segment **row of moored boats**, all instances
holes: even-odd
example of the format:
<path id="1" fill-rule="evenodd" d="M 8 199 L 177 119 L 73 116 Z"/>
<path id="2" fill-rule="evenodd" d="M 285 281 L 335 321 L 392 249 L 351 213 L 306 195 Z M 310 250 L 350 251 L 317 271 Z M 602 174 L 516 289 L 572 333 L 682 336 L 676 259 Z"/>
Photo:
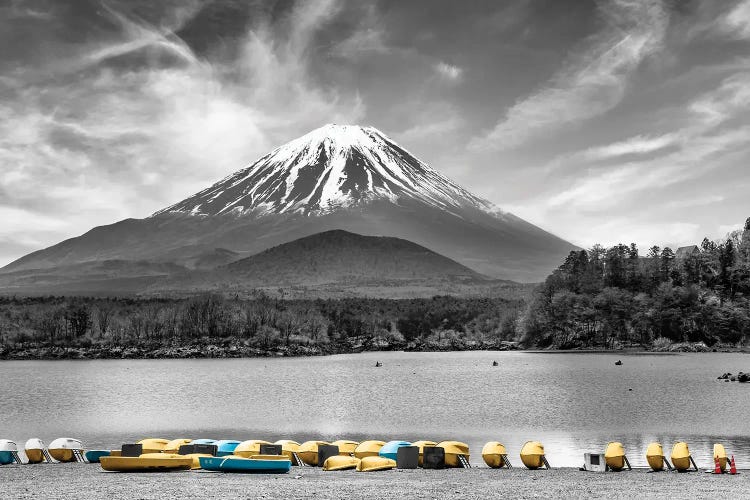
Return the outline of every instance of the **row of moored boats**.
<path id="1" fill-rule="evenodd" d="M 28 464 L 63 462 L 79 462 L 100 463 L 103 470 L 123 472 L 193 470 L 197 469 L 227 472 L 286 473 L 294 466 L 320 466 L 323 470 L 332 471 L 353 469 L 364 472 L 402 468 L 469 468 L 469 445 L 458 441 L 363 441 L 339 440 L 331 442 L 313 440 L 301 443 L 291 440 L 268 441 L 256 440 L 173 439 L 149 438 L 123 445 L 120 450 L 86 450 L 80 440 L 69 438 L 54 439 L 47 448 L 42 440 L 34 438 L 25 442 L 24 451 Z M 671 462 L 665 457 L 661 443 L 650 443 L 646 452 L 647 462 L 653 471 L 671 470 L 684 471 L 697 467 L 690 453 L 687 443 L 679 442 L 672 447 Z M 606 447 L 604 454 L 586 454 L 587 463 L 583 468 L 591 470 L 588 466 L 603 455 L 605 470 L 620 471 L 630 467 L 623 444 L 611 441 Z M 523 445 L 519 453 L 522 464 L 530 469 L 550 469 L 542 442 L 530 441 Z M 485 443 L 481 454 L 486 465 L 492 468 L 513 468 L 505 446 L 498 441 Z M 0 439 L 0 465 L 22 462 L 16 442 Z M 726 471 L 728 466 L 734 471 L 734 459 L 729 460 L 722 444 L 714 445 L 715 471 Z"/>

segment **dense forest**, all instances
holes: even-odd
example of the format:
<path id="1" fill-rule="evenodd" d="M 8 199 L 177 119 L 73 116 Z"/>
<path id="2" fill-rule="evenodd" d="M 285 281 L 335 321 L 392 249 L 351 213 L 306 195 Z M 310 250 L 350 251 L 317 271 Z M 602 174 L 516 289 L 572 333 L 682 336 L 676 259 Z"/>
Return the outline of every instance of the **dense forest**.
<path id="1" fill-rule="evenodd" d="M 587 251 L 571 252 L 563 264 L 548 277 L 535 293 L 519 324 L 524 344 L 540 347 L 566 348 L 648 346 L 658 346 L 678 342 L 703 342 L 709 347 L 718 343 L 736 345 L 745 342 L 750 332 L 750 217 L 742 230 L 731 233 L 724 241 L 714 242 L 704 239 L 700 246 L 682 247 L 676 252 L 669 248 L 653 247 L 642 257 L 635 245 L 617 245 L 607 249 L 598 245 Z"/>
<path id="2" fill-rule="evenodd" d="M 506 348 L 504 341 L 515 339 L 517 319 L 525 307 L 525 299 L 435 297 L 431 299 L 402 299 L 283 300 L 261 296 L 253 300 L 229 299 L 214 294 L 184 299 L 116 299 L 52 297 L 0 298 L 0 358 L 71 357 L 171 357 L 321 354 L 376 349 L 461 349 Z"/>

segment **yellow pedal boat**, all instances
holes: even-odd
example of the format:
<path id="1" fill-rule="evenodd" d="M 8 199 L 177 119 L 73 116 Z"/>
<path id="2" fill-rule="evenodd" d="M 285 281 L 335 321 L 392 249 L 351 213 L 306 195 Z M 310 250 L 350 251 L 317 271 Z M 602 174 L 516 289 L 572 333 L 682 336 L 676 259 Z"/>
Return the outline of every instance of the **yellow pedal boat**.
<path id="1" fill-rule="evenodd" d="M 418 440 L 420 441 L 413 442 L 412 445 L 418 447 L 419 451 L 418 458 L 418 464 L 420 467 L 423 466 L 424 447 L 432 447 L 437 445 L 437 443 L 433 441 L 425 440 Z"/>
<path id="2" fill-rule="evenodd" d="M 45 453 L 46 447 L 44 443 L 40 439 L 36 438 L 32 438 L 27 440 L 24 447 L 24 451 L 27 457 L 29 464 L 37 464 L 46 461 Z"/>
<path id="3" fill-rule="evenodd" d="M 48 451 L 52 458 L 60 462 L 77 462 L 83 455 L 83 444 L 79 440 L 71 438 L 59 438 L 52 441 L 49 446 Z"/>
<path id="4" fill-rule="evenodd" d="M 526 467 L 533 470 L 542 468 L 542 467 L 547 465 L 544 448 L 541 442 L 535 441 L 529 441 L 524 444 L 520 452 L 520 456 L 521 460 Z"/>
<path id="5" fill-rule="evenodd" d="M 190 456 L 162 453 L 150 453 L 135 457 L 114 457 L 110 456 L 101 458 L 100 463 L 103 470 L 119 472 L 162 472 L 184 470 L 190 470 L 194 465 L 194 458 Z"/>
<path id="6" fill-rule="evenodd" d="M 338 446 L 339 450 L 339 455 L 348 456 L 352 456 L 356 448 L 359 444 L 358 442 L 349 440 L 338 440 L 331 443 L 331 445 Z"/>
<path id="7" fill-rule="evenodd" d="M 605 450 L 605 464 L 613 471 L 620 471 L 625 468 L 627 461 L 624 448 L 621 442 L 609 442 Z"/>
<path id="8" fill-rule="evenodd" d="M 276 440 L 273 444 L 282 446 L 282 455 L 283 455 L 290 459 L 293 465 L 302 465 L 297 463 L 294 455 L 298 452 L 300 445 L 301 444 L 293 440 Z"/>
<path id="9" fill-rule="evenodd" d="M 436 446 L 445 449 L 445 467 L 460 468 L 464 467 L 463 459 L 468 464 L 470 457 L 469 450 L 469 446 L 465 443 L 457 441 L 441 441 Z"/>
<path id="10" fill-rule="evenodd" d="M 716 443 L 713 448 L 713 457 L 714 461 L 718 460 L 721 471 L 725 471 L 727 466 L 728 461 L 726 452 L 724 447 L 722 444 Z"/>
<path id="11" fill-rule="evenodd" d="M 143 454 L 153 453 L 157 453 L 165 451 L 165 448 L 170 444 L 170 440 L 165 439 L 161 438 L 147 438 L 136 442 L 136 444 L 141 444 Z"/>
<path id="12" fill-rule="evenodd" d="M 397 465 L 396 461 L 388 458 L 377 456 L 367 456 L 360 460 L 356 467 L 356 471 L 361 472 L 367 472 L 394 469 Z"/>
<path id="13" fill-rule="evenodd" d="M 356 469 L 360 462 L 360 459 L 350 456 L 339 455 L 328 457 L 323 464 L 323 471 L 335 471 Z"/>
<path id="14" fill-rule="evenodd" d="M 260 454 L 260 447 L 262 444 L 267 445 L 271 444 L 270 442 L 262 440 L 247 440 L 242 442 L 234 449 L 233 454 L 241 457 L 248 458 L 254 455 Z"/>
<path id="15" fill-rule="evenodd" d="M 180 439 L 174 439 L 165 444 L 163 449 L 161 451 L 165 453 L 173 453 L 173 454 L 178 452 L 181 446 L 190 444 L 192 441 L 192 439 L 182 438 Z"/>
<path id="16" fill-rule="evenodd" d="M 299 449 L 297 453 L 301 460 L 308 465 L 315 466 L 319 465 L 318 462 L 318 447 L 321 445 L 327 445 L 331 443 L 323 441 L 306 441 L 300 445 Z"/>
<path id="17" fill-rule="evenodd" d="M 507 452 L 505 446 L 499 442 L 495 441 L 492 441 L 485 444 L 481 453 L 485 464 L 492 468 L 501 468 L 508 465 L 505 459 L 507 456 Z"/>
<path id="18" fill-rule="evenodd" d="M 691 465 L 696 466 L 691 456 L 687 443 L 683 442 L 678 442 L 674 444 L 671 455 L 672 466 L 679 472 L 683 472 L 690 469 Z M 697 466 L 695 468 L 697 471 Z"/>
<path id="19" fill-rule="evenodd" d="M 362 459 L 366 457 L 375 456 L 379 456 L 380 449 L 386 444 L 384 441 L 374 440 L 369 440 L 361 442 L 355 449 L 354 452 L 354 457 Z"/>
<path id="20" fill-rule="evenodd" d="M 652 442 L 647 446 L 646 456 L 647 462 L 653 471 L 657 471 L 656 472 L 664 470 L 664 466 L 666 462 L 666 459 L 664 455 L 663 449 L 661 444 L 657 442 Z"/>

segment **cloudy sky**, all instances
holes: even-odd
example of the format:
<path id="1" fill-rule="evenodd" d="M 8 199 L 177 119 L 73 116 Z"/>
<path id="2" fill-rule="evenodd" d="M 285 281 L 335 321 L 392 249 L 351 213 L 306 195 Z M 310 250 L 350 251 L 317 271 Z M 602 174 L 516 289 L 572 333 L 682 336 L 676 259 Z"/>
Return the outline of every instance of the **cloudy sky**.
<path id="1" fill-rule="evenodd" d="M 141 218 L 183 198 L 246 165 L 269 150 L 327 122 L 374 125 L 433 166 L 480 196 L 578 245 L 629 243 L 675 246 L 723 236 L 750 215 L 750 0 L 641 0 L 393 1 L 101 0 L 5 0 L 0 3 L 0 265 L 97 226 L 130 217 Z"/>

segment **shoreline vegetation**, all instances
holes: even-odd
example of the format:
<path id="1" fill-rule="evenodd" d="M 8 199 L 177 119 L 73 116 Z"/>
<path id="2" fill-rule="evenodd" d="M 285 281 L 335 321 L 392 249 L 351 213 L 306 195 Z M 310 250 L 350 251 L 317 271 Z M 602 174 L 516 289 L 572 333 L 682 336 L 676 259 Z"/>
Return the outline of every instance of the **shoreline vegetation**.
<path id="1" fill-rule="evenodd" d="M 746 351 L 750 337 L 750 217 L 743 230 L 732 232 L 724 241 L 712 242 L 705 238 L 700 246 L 682 247 L 675 251 L 653 247 L 642 257 L 635 245 L 595 246 L 588 250 L 574 251 L 534 292 L 498 297 L 441 297 L 405 299 L 352 298 L 334 299 L 289 299 L 262 295 L 246 298 L 207 294 L 184 298 L 6 297 L 0 296 L 0 359 L 197 358 L 322 355 L 376 351 L 547 350 L 689 352 Z"/>

